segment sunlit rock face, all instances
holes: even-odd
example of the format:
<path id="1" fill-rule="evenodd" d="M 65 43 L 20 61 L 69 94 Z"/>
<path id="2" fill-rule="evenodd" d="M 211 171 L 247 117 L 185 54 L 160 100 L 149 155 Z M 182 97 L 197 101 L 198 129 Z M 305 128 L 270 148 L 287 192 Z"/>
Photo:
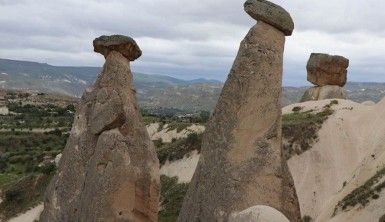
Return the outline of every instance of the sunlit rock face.
<path id="1" fill-rule="evenodd" d="M 262 18 L 249 32 L 241 43 L 239 51 L 224 87 L 212 117 L 204 134 L 201 155 L 199 162 L 183 204 L 178 221 L 183 222 L 214 221 L 228 221 L 231 214 L 235 212 L 239 212 L 256 205 L 264 205 L 272 207 L 283 213 L 291 221 L 299 221 L 300 215 L 299 205 L 291 176 L 286 163 L 282 156 L 281 119 L 281 97 L 283 56 L 286 34 L 290 34 L 292 30 L 284 32 L 280 26 L 274 26 L 274 19 L 281 20 L 283 15 L 285 19 L 291 20 L 290 16 L 284 9 L 266 1 L 249 1 L 245 5 L 245 11 L 254 13 L 253 17 L 259 19 L 255 13 L 260 13 Z M 270 14 L 279 16 L 279 18 L 268 16 L 269 12 L 260 11 L 261 7 L 267 10 L 282 11 Z"/>
<path id="2" fill-rule="evenodd" d="M 78 106 L 73 127 L 62 156 L 57 173 L 51 182 L 47 191 L 44 203 L 44 210 L 41 216 L 41 221 L 124 221 L 157 222 L 160 183 L 159 174 L 159 164 L 153 144 L 150 139 L 140 114 L 132 83 L 132 74 L 130 70 L 129 61 L 133 61 L 141 55 L 141 51 L 132 38 L 116 35 L 114 36 L 102 36 L 94 41 L 95 51 L 102 53 L 106 59 L 103 70 L 92 87 L 86 90 Z"/>

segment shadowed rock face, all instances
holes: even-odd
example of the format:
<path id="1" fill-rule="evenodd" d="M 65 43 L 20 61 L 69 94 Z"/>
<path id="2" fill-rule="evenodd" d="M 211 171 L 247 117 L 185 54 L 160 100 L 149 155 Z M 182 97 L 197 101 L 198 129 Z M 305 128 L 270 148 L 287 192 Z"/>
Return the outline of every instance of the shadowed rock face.
<path id="1" fill-rule="evenodd" d="M 116 51 L 111 49 L 106 55 L 106 60 L 103 70 L 92 87 L 86 90 L 77 109 L 74 123 L 57 172 L 47 190 L 44 204 L 45 208 L 41 216 L 41 221 L 126 221 L 153 222 L 157 221 L 158 206 L 160 185 L 158 160 L 152 143 L 148 135 L 140 114 L 132 84 L 132 77 L 128 60 L 124 54 L 133 59 L 137 55 L 131 55 L 132 51 Z M 119 50 L 125 47 L 117 45 Z"/>
<path id="2" fill-rule="evenodd" d="M 305 92 L 301 100 L 301 102 L 312 101 L 322 100 L 329 99 L 347 99 L 347 96 L 345 91 L 342 87 L 334 85 L 325 85 L 327 86 L 317 87 L 312 87 L 305 91 Z"/>
<path id="3" fill-rule="evenodd" d="M 308 80 L 310 82 L 317 86 L 333 85 L 337 85 L 342 87 L 346 84 L 347 78 L 347 69 L 349 65 L 349 60 L 341 56 L 333 56 L 326 54 L 316 53 L 312 53 L 309 60 L 307 64 Z"/>
<path id="4" fill-rule="evenodd" d="M 241 44 L 239 51 L 224 87 L 212 117 L 208 124 L 203 138 L 202 151 L 199 162 L 182 207 L 178 220 L 180 222 L 217 221 L 228 221 L 231 214 L 242 211 L 256 205 L 264 205 L 272 207 L 283 213 L 291 221 L 298 221 L 300 217 L 299 205 L 291 176 L 286 163 L 282 157 L 281 118 L 281 102 L 282 68 L 285 37 L 284 33 L 264 22 L 260 21 L 249 32 Z"/>

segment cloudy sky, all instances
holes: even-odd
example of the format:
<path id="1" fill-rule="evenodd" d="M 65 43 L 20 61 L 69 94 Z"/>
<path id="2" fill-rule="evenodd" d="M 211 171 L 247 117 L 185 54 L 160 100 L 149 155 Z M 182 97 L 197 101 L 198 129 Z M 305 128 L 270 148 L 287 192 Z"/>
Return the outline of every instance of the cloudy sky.
<path id="1" fill-rule="evenodd" d="M 237 52 L 240 41 L 255 22 L 243 10 L 243 1 L 231 0 L 71 0 L 0 0 L 0 58 L 6 58 L 33 61 L 65 66 L 101 66 L 104 60 L 102 56 L 92 52 L 92 41 L 95 37 L 105 34 L 122 34 L 134 37 L 144 52 L 143 56 L 133 64 L 134 71 L 152 74 L 163 74 L 185 79 L 206 78 L 224 80 Z M 323 52 L 342 55 L 350 58 L 349 81 L 370 81 L 385 82 L 385 0 L 273 0 L 273 2 L 281 5 L 291 13 L 296 26 L 293 36 L 287 38 L 285 53 L 284 85 L 306 85 L 305 65 L 311 52 Z"/>

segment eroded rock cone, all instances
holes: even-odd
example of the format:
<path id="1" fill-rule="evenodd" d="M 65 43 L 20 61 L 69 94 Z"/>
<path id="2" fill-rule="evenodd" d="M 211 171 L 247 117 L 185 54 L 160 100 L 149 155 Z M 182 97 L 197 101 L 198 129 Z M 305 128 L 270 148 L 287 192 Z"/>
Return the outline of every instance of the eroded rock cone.
<path id="1" fill-rule="evenodd" d="M 77 109 L 75 120 L 56 175 L 51 182 L 47 191 L 41 221 L 124 221 L 157 222 L 157 217 L 160 185 L 158 160 L 152 142 L 149 137 L 141 117 L 133 88 L 129 61 L 138 58 L 141 53 L 139 48 L 133 39 L 123 36 L 102 36 L 94 41 L 95 51 L 101 52 L 106 58 L 102 73 L 98 77 L 93 86 L 86 90 Z M 99 43 L 102 38 L 103 48 Z"/>
<path id="2" fill-rule="evenodd" d="M 183 204 L 178 220 L 180 222 L 217 221 L 228 221 L 231 214 L 236 213 L 257 205 L 264 205 L 272 207 L 283 213 L 291 222 L 300 221 L 300 211 L 293 181 L 285 161 L 282 156 L 281 119 L 281 94 L 283 57 L 285 38 L 285 33 L 278 27 L 272 27 L 273 22 L 258 21 L 258 24 L 253 27 L 242 42 L 239 51 L 224 87 L 212 117 L 208 124 L 203 138 L 202 151 L 198 165 Z M 244 5 L 247 10 L 254 6 L 259 8 L 262 3 L 269 9 L 272 3 L 265 1 L 249 1 Z M 285 20 L 291 20 L 291 16 L 286 16 Z"/>
<path id="3" fill-rule="evenodd" d="M 334 85 L 327 85 L 322 87 L 316 86 L 317 87 L 312 87 L 306 90 L 300 102 L 313 101 L 329 99 L 346 99 L 347 97 L 345 90 L 342 87 Z"/>

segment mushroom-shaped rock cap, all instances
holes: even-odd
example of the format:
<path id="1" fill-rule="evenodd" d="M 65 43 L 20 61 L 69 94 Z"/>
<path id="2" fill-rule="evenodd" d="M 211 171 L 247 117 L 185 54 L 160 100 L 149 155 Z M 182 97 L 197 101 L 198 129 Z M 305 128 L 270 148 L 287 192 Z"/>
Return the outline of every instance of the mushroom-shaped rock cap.
<path id="1" fill-rule="evenodd" d="M 346 84 L 347 78 L 347 69 L 349 66 L 349 60 L 344 57 L 336 55 L 331 55 L 320 53 L 312 53 L 307 64 L 307 69 L 308 75 L 307 77 L 308 81 L 318 86 L 333 85 L 337 85 L 342 87 Z"/>
<path id="2" fill-rule="evenodd" d="M 244 5 L 245 11 L 253 18 L 258 21 L 261 21 L 267 23 L 283 32 L 287 36 L 291 36 L 294 29 L 294 23 L 289 13 L 285 9 L 280 6 L 265 0 L 247 0 Z"/>
<path id="3" fill-rule="evenodd" d="M 142 51 L 141 50 L 133 38 L 121 35 L 112 35 L 110 36 L 101 36 L 97 38 L 93 41 L 94 51 L 100 53 L 105 57 L 109 56 L 108 55 L 111 51 L 115 51 L 119 52 L 130 61 L 134 61 L 142 55 Z"/>

